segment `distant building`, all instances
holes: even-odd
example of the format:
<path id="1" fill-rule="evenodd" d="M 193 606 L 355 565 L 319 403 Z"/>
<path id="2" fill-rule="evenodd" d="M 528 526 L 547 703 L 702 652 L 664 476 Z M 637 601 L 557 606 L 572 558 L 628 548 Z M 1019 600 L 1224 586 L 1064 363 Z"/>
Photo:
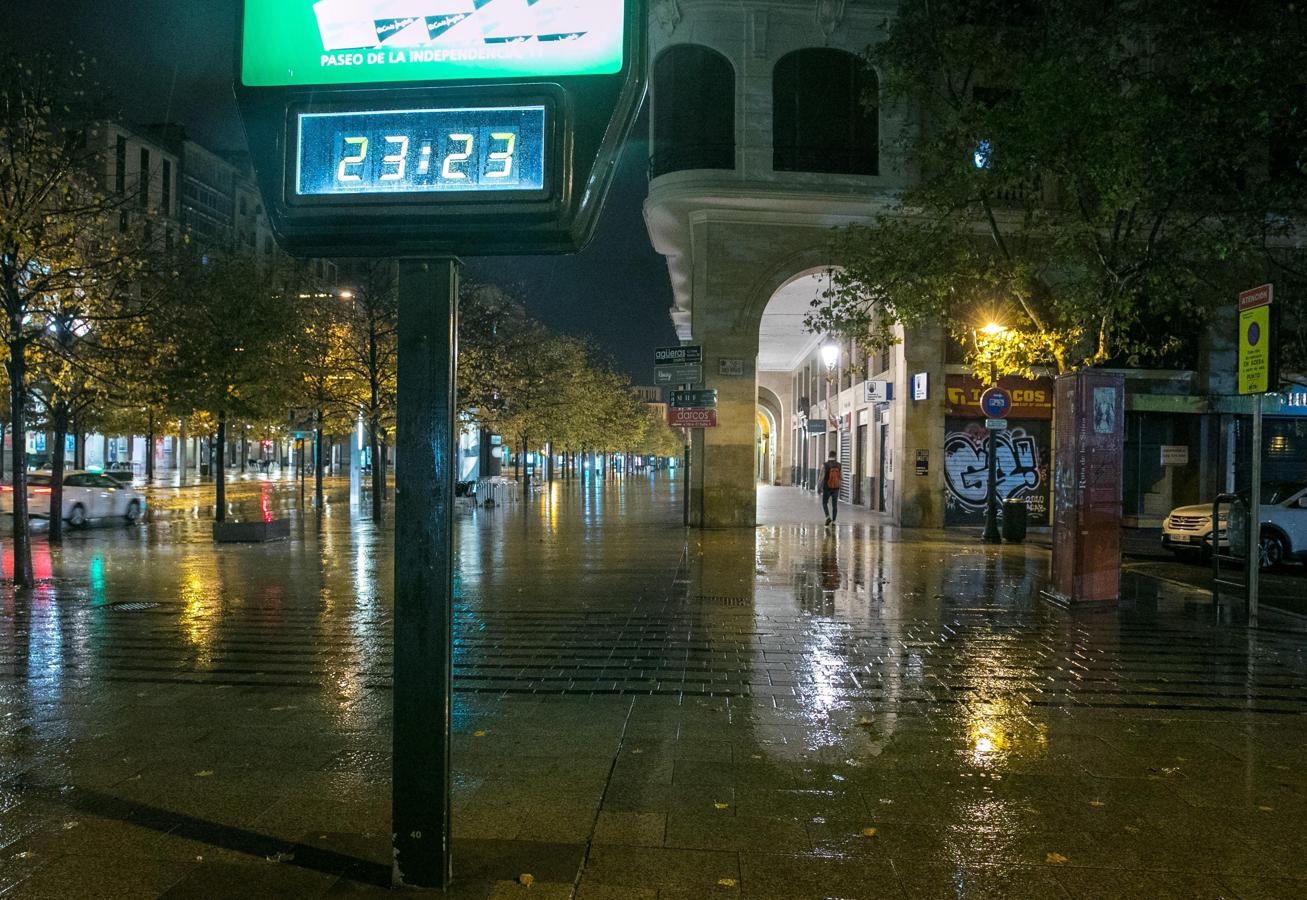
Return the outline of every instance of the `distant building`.
<path id="1" fill-rule="evenodd" d="M 109 196 L 119 199 L 118 211 L 114 225 L 120 234 L 135 226 L 165 229 L 161 238 L 170 250 L 179 236 L 178 197 L 180 162 L 178 155 L 162 141 L 120 122 L 100 122 L 87 131 L 88 148 L 96 154 L 100 165 L 103 188 Z"/>
<path id="2" fill-rule="evenodd" d="M 657 386 L 636 386 L 632 388 L 633 393 L 643 402 L 651 404 L 659 404 L 663 402 L 663 391 L 661 387 Z"/>

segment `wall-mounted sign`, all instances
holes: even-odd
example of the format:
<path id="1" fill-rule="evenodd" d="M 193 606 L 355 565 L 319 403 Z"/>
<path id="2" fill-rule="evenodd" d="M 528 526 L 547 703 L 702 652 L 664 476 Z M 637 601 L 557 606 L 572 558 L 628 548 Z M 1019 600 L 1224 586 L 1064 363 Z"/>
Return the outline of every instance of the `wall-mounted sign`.
<path id="1" fill-rule="evenodd" d="M 828 423 L 824 418 L 816 419 L 811 418 L 807 420 L 806 427 L 807 432 L 811 435 L 825 434 L 828 430 Z"/>
<path id="2" fill-rule="evenodd" d="M 1160 448 L 1160 463 L 1164 466 L 1185 466 L 1189 464 L 1190 458 L 1189 446 L 1173 445 L 1162 445 Z"/>
<path id="3" fill-rule="evenodd" d="M 1013 377 L 999 378 L 998 385 L 1012 396 L 1012 407 L 1007 417 L 1013 419 L 1051 419 L 1053 411 L 1054 386 L 1051 378 L 1026 379 Z M 945 385 L 946 415 L 980 418 L 986 417 L 980 408 L 980 397 L 989 387 L 988 383 L 974 377 L 965 375 L 947 375 Z"/>
<path id="4" fill-rule="evenodd" d="M 1278 356 L 1278 350 L 1275 345 L 1272 316 L 1273 285 L 1267 284 L 1240 294 L 1238 299 L 1239 319 L 1238 389 L 1240 395 L 1263 394 L 1277 387 L 1277 378 L 1273 377 Z"/>
<path id="5" fill-rule="evenodd" d="M 250 87 L 446 81 L 450 80 L 529 78 L 618 73 L 623 67 L 625 22 L 623 4 L 612 0 L 319 0 L 247 0 L 244 12 L 245 39 L 241 51 L 241 83 Z"/>
<path id="6" fill-rule="evenodd" d="M 985 419 L 985 428 L 989 431 L 1003 431 L 1008 428 L 1008 424 L 1005 419 L 998 418 L 994 419 Z"/>
<path id="7" fill-rule="evenodd" d="M 682 347 L 661 348 L 655 349 L 655 366 L 662 366 L 692 364 L 700 364 L 703 360 L 702 346 L 680 346 Z"/>
<path id="8" fill-rule="evenodd" d="M 915 474 L 918 476 L 927 476 L 929 473 L 929 451 L 924 449 L 917 449 L 915 452 Z"/>
<path id="9" fill-rule="evenodd" d="M 546 187 L 546 106 L 301 113 L 297 117 L 295 165 L 295 194 L 297 198 L 346 195 L 471 194 L 490 191 L 542 195 Z"/>
<path id="10" fill-rule="evenodd" d="M 868 380 L 863 383 L 864 402 L 871 403 L 884 403 L 893 401 L 893 382 L 886 380 Z"/>
<path id="11" fill-rule="evenodd" d="M 718 374 L 724 376 L 743 376 L 744 372 L 744 360 L 741 358 L 723 358 L 719 360 L 719 369 Z"/>
<path id="12" fill-rule="evenodd" d="M 668 412 L 668 424 L 673 427 L 701 428 L 712 427 L 717 427 L 717 410 L 712 408 L 670 408 Z"/>
<path id="13" fill-rule="evenodd" d="M 918 373 L 913 375 L 912 381 L 913 401 L 923 401 L 929 399 L 929 377 L 928 373 Z"/>

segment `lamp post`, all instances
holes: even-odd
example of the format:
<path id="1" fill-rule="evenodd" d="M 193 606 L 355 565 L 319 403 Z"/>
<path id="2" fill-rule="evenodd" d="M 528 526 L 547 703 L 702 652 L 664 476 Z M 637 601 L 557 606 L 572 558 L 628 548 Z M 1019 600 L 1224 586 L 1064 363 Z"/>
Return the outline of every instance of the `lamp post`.
<path id="1" fill-rule="evenodd" d="M 985 524 L 981 542 L 988 544 L 1000 544 L 1002 540 L 998 525 L 997 456 L 997 430 L 987 428 L 987 480 Z M 991 322 L 981 329 L 981 333 L 991 340 L 1001 335 L 1007 330 L 1004 326 Z M 990 370 L 989 388 L 997 387 L 997 365 L 992 350 L 989 354 Z"/>
<path id="2" fill-rule="evenodd" d="M 831 418 L 830 411 L 831 386 L 834 381 L 834 372 L 839 360 L 841 352 L 839 345 L 828 339 L 820 348 L 820 356 L 827 370 L 827 429 Z M 829 449 L 828 442 L 822 446 L 822 458 L 818 461 L 819 465 L 824 462 L 826 453 Z M 835 387 L 835 395 L 838 396 L 838 387 Z"/>

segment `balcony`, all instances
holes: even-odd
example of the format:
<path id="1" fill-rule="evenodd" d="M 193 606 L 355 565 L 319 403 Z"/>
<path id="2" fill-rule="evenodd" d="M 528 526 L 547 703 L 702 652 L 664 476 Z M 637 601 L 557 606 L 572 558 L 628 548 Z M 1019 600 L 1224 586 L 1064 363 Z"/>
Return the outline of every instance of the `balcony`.
<path id="1" fill-rule="evenodd" d="M 650 179 L 674 172 L 690 170 L 733 170 L 735 166 L 735 146 L 733 142 L 682 146 L 660 151 L 651 156 L 649 166 Z"/>
<path id="2" fill-rule="evenodd" d="M 773 147 L 773 170 L 777 172 L 794 172 L 867 176 L 879 176 L 879 162 L 877 153 L 865 146 L 849 147 L 818 147 L 778 144 Z"/>

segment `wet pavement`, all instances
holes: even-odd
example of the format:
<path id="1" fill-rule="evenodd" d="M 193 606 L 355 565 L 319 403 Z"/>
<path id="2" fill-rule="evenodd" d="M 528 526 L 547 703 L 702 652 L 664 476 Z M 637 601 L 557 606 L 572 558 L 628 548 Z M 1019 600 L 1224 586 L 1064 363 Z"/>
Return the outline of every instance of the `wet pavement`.
<path id="1" fill-rule="evenodd" d="M 942 532 L 900 532 L 864 515 L 830 530 L 807 520 L 806 495 L 769 492 L 757 532 L 684 533 L 675 483 L 645 478 L 606 484 L 556 484 L 521 504 L 459 512 L 454 751 L 456 898 L 695 900 L 702 898 L 1185 897 L 1307 897 L 1307 627 L 1268 616 L 1253 630 L 1199 589 L 1128 572 L 1120 608 L 1067 612 L 1039 601 L 1049 554 L 1036 545 L 983 548 Z M 291 514 L 292 540 L 277 545 L 213 547 L 204 488 L 156 495 L 150 525 L 84 529 L 53 550 L 38 540 L 36 569 L 48 579 L 27 595 L 0 590 L 0 897 L 248 897 L 383 896 L 389 875 L 390 535 L 350 505 L 347 486 L 333 481 L 323 510 L 304 510 L 290 484 L 250 480 L 232 489 L 237 515 Z"/>

